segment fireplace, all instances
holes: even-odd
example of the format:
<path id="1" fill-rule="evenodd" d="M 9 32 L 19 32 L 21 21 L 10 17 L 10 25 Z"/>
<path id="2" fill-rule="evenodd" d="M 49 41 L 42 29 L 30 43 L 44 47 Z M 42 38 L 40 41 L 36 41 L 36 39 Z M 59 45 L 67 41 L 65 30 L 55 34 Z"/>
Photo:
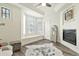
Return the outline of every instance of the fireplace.
<path id="1" fill-rule="evenodd" d="M 74 29 L 69 29 L 67 30 L 63 30 L 63 40 L 71 44 L 76 45 L 77 44 L 76 41 L 76 30 Z"/>

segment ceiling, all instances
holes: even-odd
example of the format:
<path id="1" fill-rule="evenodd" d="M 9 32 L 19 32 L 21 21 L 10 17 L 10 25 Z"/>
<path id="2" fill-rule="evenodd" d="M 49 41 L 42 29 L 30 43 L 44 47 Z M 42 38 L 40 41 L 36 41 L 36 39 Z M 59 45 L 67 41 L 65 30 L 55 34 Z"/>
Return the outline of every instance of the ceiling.
<path id="1" fill-rule="evenodd" d="M 62 7 L 66 4 L 64 3 L 48 3 L 51 4 L 51 7 L 50 7 L 39 5 L 41 3 L 18 3 L 21 5 L 25 7 L 26 7 L 30 8 L 34 10 L 38 10 L 40 12 L 44 13 L 49 10 L 51 9 L 55 11 L 59 11 L 57 10 L 61 9 L 61 7 Z"/>

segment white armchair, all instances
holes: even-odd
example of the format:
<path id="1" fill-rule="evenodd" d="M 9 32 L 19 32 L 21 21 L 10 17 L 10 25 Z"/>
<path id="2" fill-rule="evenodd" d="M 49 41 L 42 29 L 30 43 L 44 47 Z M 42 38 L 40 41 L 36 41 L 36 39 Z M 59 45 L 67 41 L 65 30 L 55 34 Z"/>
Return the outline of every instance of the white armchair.
<path id="1" fill-rule="evenodd" d="M 4 46 L 0 48 L 0 56 L 11 56 L 13 53 L 13 47 L 10 45 L 6 45 L 8 46 Z"/>

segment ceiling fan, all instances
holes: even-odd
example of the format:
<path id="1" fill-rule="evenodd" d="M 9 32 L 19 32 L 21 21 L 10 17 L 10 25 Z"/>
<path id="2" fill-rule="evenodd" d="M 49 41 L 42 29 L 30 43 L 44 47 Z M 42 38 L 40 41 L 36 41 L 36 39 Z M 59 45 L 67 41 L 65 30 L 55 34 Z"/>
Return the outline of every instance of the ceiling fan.
<path id="1" fill-rule="evenodd" d="M 37 7 L 42 6 L 52 7 L 52 4 L 50 3 L 39 3 L 35 6 Z"/>

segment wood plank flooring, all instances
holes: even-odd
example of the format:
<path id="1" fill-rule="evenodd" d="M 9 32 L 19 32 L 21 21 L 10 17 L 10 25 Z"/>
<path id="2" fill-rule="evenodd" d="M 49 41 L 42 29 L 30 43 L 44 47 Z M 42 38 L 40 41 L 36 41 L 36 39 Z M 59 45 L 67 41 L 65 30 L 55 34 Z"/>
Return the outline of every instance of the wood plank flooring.
<path id="1" fill-rule="evenodd" d="M 42 40 L 40 40 L 26 45 L 37 45 L 47 43 L 53 43 L 54 45 L 55 46 L 62 51 L 64 56 L 79 56 L 79 54 L 78 54 L 70 49 L 59 43 L 52 42 L 48 40 L 44 39 Z M 16 52 L 12 55 L 15 56 L 24 56 L 24 54 L 20 51 Z"/>

